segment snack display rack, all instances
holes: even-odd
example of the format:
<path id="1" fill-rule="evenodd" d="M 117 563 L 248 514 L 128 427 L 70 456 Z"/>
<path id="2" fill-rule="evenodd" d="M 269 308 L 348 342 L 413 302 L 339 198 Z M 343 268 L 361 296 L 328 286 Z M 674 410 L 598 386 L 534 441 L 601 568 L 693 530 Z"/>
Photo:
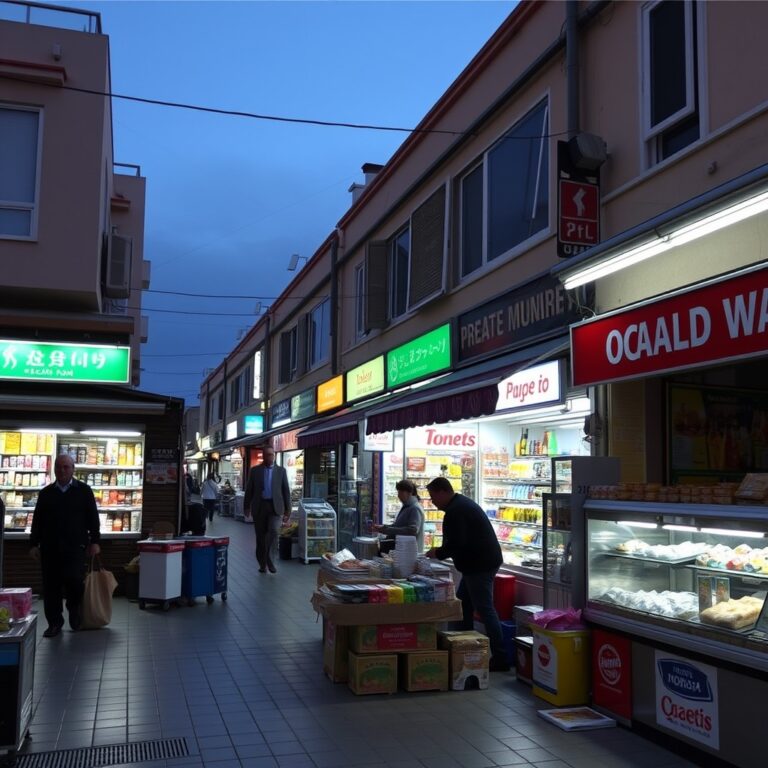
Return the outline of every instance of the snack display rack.
<path id="1" fill-rule="evenodd" d="M 336 512 L 328 502 L 319 498 L 302 498 L 299 502 L 299 558 L 306 563 L 320 559 L 327 553 L 332 553 L 336 551 L 337 530 L 336 523 Z"/>

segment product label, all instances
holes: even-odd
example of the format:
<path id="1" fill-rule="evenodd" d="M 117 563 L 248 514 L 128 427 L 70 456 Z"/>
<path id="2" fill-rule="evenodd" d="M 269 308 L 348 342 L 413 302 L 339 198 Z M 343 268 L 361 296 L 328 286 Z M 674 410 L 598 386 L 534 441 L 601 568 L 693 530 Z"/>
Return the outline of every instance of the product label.
<path id="1" fill-rule="evenodd" d="M 719 750 L 719 717 L 717 671 L 714 667 L 655 651 L 655 675 L 656 723 L 666 729 L 682 734 L 715 750 Z"/>
<path id="2" fill-rule="evenodd" d="M 619 635 L 596 629 L 593 633 L 592 653 L 593 667 L 593 700 L 594 704 L 618 716 L 628 720 L 632 718 L 631 683 L 632 676 L 631 663 L 631 641 Z"/>
<path id="3" fill-rule="evenodd" d="M 534 632 L 533 663 L 533 682 L 538 686 L 554 694 L 558 692 L 557 684 L 558 680 L 558 655 L 556 647 L 550 638 Z"/>

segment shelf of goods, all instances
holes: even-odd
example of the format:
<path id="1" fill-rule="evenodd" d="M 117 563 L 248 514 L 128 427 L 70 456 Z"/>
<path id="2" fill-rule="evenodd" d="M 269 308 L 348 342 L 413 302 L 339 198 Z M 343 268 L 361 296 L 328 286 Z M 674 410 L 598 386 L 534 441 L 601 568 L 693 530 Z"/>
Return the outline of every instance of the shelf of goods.
<path id="1" fill-rule="evenodd" d="M 15 432 L 1 431 L 0 436 L 0 490 L 3 496 L 6 511 L 4 526 L 9 529 L 28 529 L 31 525 L 33 512 L 39 490 L 52 481 L 53 459 L 55 447 L 55 437 L 54 433 Z"/>
<path id="2" fill-rule="evenodd" d="M 337 520 L 335 511 L 327 502 L 321 499 L 302 499 L 299 503 L 299 543 L 300 557 L 305 563 L 322 558 L 327 553 L 332 553 L 336 551 L 337 530 Z"/>
<path id="3" fill-rule="evenodd" d="M 502 547 L 505 564 L 542 569 L 542 496 L 552 489 L 552 461 L 545 455 L 537 455 L 512 457 L 503 449 L 481 453 L 482 504 L 495 530 Z M 570 478 L 565 474 L 557 479 L 558 490 L 570 488 Z"/>
<path id="4" fill-rule="evenodd" d="M 141 531 L 141 513 L 143 505 L 144 454 L 143 443 L 140 438 L 92 437 L 66 435 L 60 439 L 57 449 L 59 453 L 67 453 L 75 462 L 75 477 L 91 486 L 98 508 L 102 533 L 115 533 L 126 532 L 137 533 Z"/>

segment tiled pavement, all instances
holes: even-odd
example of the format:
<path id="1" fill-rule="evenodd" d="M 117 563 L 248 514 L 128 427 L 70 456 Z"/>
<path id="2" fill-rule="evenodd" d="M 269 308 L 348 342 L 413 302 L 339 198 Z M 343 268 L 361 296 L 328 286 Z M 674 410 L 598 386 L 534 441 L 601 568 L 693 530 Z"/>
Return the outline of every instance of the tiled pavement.
<path id="1" fill-rule="evenodd" d="M 35 711 L 25 751 L 45 751 L 184 736 L 189 746 L 191 757 L 139 764 L 145 768 L 171 768 L 178 766 L 225 768 L 483 768 L 494 766 L 537 766 L 541 768 L 682 768 L 693 764 L 623 728 L 568 734 L 538 718 L 535 711 L 543 705 L 512 674 L 494 673 L 489 690 L 356 697 L 343 685 L 331 683 L 322 673 L 321 629 L 309 602 L 318 566 L 280 561 L 277 576 L 256 572 L 251 527 L 227 518 L 215 518 L 210 532 L 230 536 L 228 601 L 207 605 L 202 597 L 194 607 L 173 607 L 166 613 L 151 607 L 144 611 L 124 599 L 116 599 L 112 625 L 97 632 L 65 633 L 51 640 L 41 638 L 46 623 L 40 616 L 35 685 Z"/>

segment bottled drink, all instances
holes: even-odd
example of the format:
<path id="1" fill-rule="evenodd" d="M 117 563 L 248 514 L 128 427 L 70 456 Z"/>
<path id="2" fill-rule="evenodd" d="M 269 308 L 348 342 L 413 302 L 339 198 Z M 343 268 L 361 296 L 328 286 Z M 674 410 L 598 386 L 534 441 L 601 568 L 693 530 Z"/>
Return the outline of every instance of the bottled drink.
<path id="1" fill-rule="evenodd" d="M 557 440 L 556 433 L 553 429 L 549 436 L 548 449 L 548 455 L 553 456 L 558 454 L 558 445 Z"/>
<path id="2" fill-rule="evenodd" d="M 528 432 L 527 428 L 521 429 L 520 450 L 520 455 L 523 456 L 527 455 L 528 449 Z"/>

